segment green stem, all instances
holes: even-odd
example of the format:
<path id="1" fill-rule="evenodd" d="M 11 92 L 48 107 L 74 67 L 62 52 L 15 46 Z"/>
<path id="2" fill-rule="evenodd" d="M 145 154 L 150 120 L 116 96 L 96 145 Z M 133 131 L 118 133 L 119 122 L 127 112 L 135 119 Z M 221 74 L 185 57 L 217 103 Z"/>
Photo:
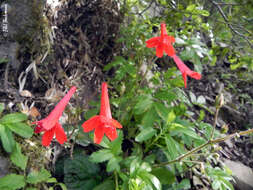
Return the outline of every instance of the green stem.
<path id="1" fill-rule="evenodd" d="M 175 162 L 179 162 L 185 158 L 190 156 L 194 153 L 197 152 L 203 148 L 209 145 L 218 143 L 222 142 L 231 138 L 233 138 L 237 136 L 246 135 L 252 133 L 253 133 L 253 128 L 245 131 L 242 131 L 238 133 L 234 133 L 230 135 L 212 140 L 211 139 L 207 142 L 189 151 L 185 154 L 182 155 L 173 160 L 154 165 L 154 167 L 159 167 L 164 166 L 175 163 Z"/>
<path id="2" fill-rule="evenodd" d="M 114 171 L 115 181 L 115 190 L 119 190 L 118 183 L 118 176 L 116 171 Z"/>
<path id="3" fill-rule="evenodd" d="M 160 139 L 163 133 L 161 131 L 160 134 L 156 136 L 156 138 L 151 142 L 153 143 L 151 143 L 147 146 L 146 147 L 144 151 L 145 152 L 147 152 L 150 147 L 156 142 Z"/>

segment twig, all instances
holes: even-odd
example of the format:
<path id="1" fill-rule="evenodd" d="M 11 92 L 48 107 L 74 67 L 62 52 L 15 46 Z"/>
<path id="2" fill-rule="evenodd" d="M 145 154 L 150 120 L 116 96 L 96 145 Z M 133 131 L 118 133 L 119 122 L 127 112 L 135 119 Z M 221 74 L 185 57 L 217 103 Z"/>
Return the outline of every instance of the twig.
<path id="1" fill-rule="evenodd" d="M 214 133 L 216 126 L 218 118 L 218 114 L 220 109 L 219 107 L 217 108 L 216 109 L 215 116 L 213 124 L 211 133 L 210 138 L 210 140 L 212 140 L 214 136 Z"/>
<path id="2" fill-rule="evenodd" d="M 179 162 L 183 160 L 185 158 L 192 155 L 194 153 L 199 151 L 203 148 L 209 145 L 219 143 L 229 139 L 233 138 L 237 136 L 246 135 L 252 133 L 253 133 L 253 128 L 245 131 L 242 131 L 238 133 L 234 133 L 230 135 L 224 136 L 226 137 L 219 138 L 212 140 L 210 140 L 207 142 L 187 152 L 187 153 L 180 156 L 173 160 L 154 165 L 154 167 L 159 167 L 164 166 L 175 163 L 175 162 Z"/>
<path id="3" fill-rule="evenodd" d="M 253 47 L 253 45 L 247 37 L 235 29 L 234 28 L 229 22 L 228 18 L 227 17 L 220 6 L 221 5 L 213 0 L 212 1 L 212 3 L 217 7 L 220 14 L 221 14 L 227 25 L 231 30 L 232 32 L 240 36 L 246 40 L 250 46 L 252 49 Z"/>

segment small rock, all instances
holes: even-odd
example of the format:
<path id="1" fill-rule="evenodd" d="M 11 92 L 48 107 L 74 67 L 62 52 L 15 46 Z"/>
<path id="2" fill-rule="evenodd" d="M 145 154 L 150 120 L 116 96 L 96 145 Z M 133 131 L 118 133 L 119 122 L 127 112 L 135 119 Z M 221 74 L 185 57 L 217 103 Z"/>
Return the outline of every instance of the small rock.
<path id="1" fill-rule="evenodd" d="M 233 144 L 231 140 L 232 139 L 227 139 L 229 140 L 224 141 L 226 145 L 230 148 L 233 148 Z"/>
<path id="2" fill-rule="evenodd" d="M 235 186 L 239 189 L 237 190 L 252 190 L 253 188 L 253 174 L 252 169 L 248 167 L 241 163 L 232 161 L 230 160 L 225 159 L 224 161 L 225 165 L 226 165 L 231 169 L 236 182 Z"/>

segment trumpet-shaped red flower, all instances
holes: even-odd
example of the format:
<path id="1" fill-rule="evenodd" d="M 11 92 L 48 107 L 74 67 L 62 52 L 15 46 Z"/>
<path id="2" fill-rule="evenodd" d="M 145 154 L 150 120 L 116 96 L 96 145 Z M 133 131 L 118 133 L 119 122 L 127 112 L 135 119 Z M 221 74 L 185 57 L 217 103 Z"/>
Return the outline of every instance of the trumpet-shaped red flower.
<path id="1" fill-rule="evenodd" d="M 94 136 L 94 142 L 98 144 L 102 141 L 104 134 L 112 141 L 116 139 L 117 137 L 117 133 L 116 128 L 122 128 L 122 125 L 117 121 L 113 119 L 112 118 L 110 107 L 108 94 L 107 83 L 103 82 L 105 83 L 102 83 L 102 92 L 100 110 L 100 114 L 95 116 L 94 116 L 82 124 L 82 125 L 84 132 L 89 132 L 95 129 Z"/>
<path id="2" fill-rule="evenodd" d="M 158 57 L 162 57 L 163 55 L 164 50 L 165 52 L 168 56 L 170 56 L 175 55 L 175 51 L 172 45 L 175 41 L 175 38 L 173 36 L 169 36 L 167 33 L 166 29 L 166 25 L 165 23 L 161 23 L 161 36 L 155 37 L 152 38 L 146 41 L 146 46 L 149 48 L 156 48 L 156 56 Z"/>
<path id="3" fill-rule="evenodd" d="M 179 57 L 176 56 L 178 55 L 174 55 L 172 56 L 171 56 L 174 60 L 176 64 L 180 71 L 181 71 L 185 86 L 186 89 L 187 85 L 187 75 L 188 75 L 193 78 L 199 80 L 200 80 L 202 76 L 200 76 L 202 75 L 189 69 L 182 61 Z"/>
<path id="4" fill-rule="evenodd" d="M 63 112 L 71 97 L 75 92 L 76 91 L 76 87 L 72 87 L 69 91 L 63 98 L 55 107 L 47 117 L 39 121 L 34 122 L 33 124 L 36 124 L 35 133 L 39 133 L 44 131 L 44 133 L 42 139 L 42 145 L 45 146 L 49 146 L 55 134 L 55 136 L 59 143 L 62 144 L 66 141 L 67 141 L 67 137 L 62 127 L 59 122 L 59 118 L 60 118 Z"/>

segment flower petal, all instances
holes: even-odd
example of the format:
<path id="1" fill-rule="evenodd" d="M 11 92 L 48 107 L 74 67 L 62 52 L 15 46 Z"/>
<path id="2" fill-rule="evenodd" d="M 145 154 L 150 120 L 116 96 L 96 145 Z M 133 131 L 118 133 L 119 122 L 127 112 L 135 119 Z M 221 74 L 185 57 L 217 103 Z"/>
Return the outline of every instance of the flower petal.
<path id="1" fill-rule="evenodd" d="M 165 23 L 161 23 L 161 36 L 163 36 L 167 35 L 166 26 L 166 24 Z"/>
<path id="2" fill-rule="evenodd" d="M 152 38 L 146 41 L 146 47 L 151 48 L 158 46 L 158 45 L 160 41 L 160 37 L 152 37 Z"/>
<path id="3" fill-rule="evenodd" d="M 187 83 L 187 75 L 188 75 L 193 78 L 198 80 L 201 79 L 201 74 L 198 73 L 191 70 L 184 64 L 180 58 L 175 55 L 171 56 L 174 60 L 177 66 L 181 72 L 183 76 L 185 87 L 186 89 Z"/>
<path id="4" fill-rule="evenodd" d="M 55 132 L 56 138 L 60 144 L 62 144 L 67 141 L 67 137 L 65 133 L 63 128 L 62 127 L 58 122 L 55 127 Z"/>
<path id="5" fill-rule="evenodd" d="M 53 138 L 54 134 L 54 132 L 55 128 L 53 128 L 49 130 L 44 133 L 42 137 L 42 145 L 45 146 L 49 146 Z"/>
<path id="6" fill-rule="evenodd" d="M 191 77 L 197 80 L 200 80 L 202 77 L 200 73 L 194 72 L 192 72 L 188 75 Z"/>
<path id="7" fill-rule="evenodd" d="M 108 126 L 108 125 L 104 127 L 104 130 L 107 137 L 112 141 L 116 139 L 118 135 L 117 134 L 116 128 L 112 126 Z"/>
<path id="8" fill-rule="evenodd" d="M 102 125 L 100 118 L 101 117 L 97 115 L 95 116 L 94 116 L 88 120 L 86 121 L 82 124 L 83 130 L 85 132 L 89 132 L 95 128 L 99 127 L 99 125 Z"/>
<path id="9" fill-rule="evenodd" d="M 156 49 L 156 56 L 160 58 L 163 56 L 163 45 L 161 44 L 159 44 Z"/>
<path id="10" fill-rule="evenodd" d="M 185 89 L 187 86 L 187 75 L 184 71 L 184 73 L 182 73 L 182 76 L 184 81 Z"/>
<path id="11" fill-rule="evenodd" d="M 168 56 L 172 56 L 175 55 L 175 51 L 172 45 L 168 44 L 165 44 L 164 46 L 164 50 Z"/>
<path id="12" fill-rule="evenodd" d="M 117 120 L 113 119 L 111 119 L 110 122 L 113 127 L 118 128 L 122 128 L 122 126 Z"/>
<path id="13" fill-rule="evenodd" d="M 74 85 L 68 92 L 55 107 L 48 116 L 48 117 L 42 120 L 44 121 L 42 125 L 46 130 L 49 130 L 55 126 L 55 125 L 58 121 L 63 112 L 71 97 L 74 93 L 76 91 L 76 87 Z"/>
<path id="14" fill-rule="evenodd" d="M 108 92 L 107 84 L 108 83 L 104 82 L 102 84 L 102 94 L 101 98 L 100 113 L 101 116 L 104 116 L 111 119 L 112 117 L 110 107 Z"/>
<path id="15" fill-rule="evenodd" d="M 94 141 L 96 144 L 100 144 L 103 138 L 104 134 L 104 126 L 100 126 L 95 128 L 94 137 Z"/>

